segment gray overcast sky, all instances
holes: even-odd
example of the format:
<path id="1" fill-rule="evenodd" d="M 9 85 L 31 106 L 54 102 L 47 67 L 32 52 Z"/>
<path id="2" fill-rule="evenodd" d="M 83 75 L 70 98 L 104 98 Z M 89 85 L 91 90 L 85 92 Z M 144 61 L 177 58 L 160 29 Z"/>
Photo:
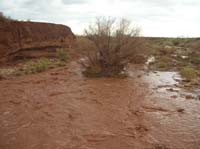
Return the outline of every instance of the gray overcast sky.
<path id="1" fill-rule="evenodd" d="M 195 37 L 200 36 L 200 15 L 199 17 L 200 9 L 200 0 L 0 0 L 0 10 L 6 15 L 10 16 L 15 19 L 24 20 L 31 19 L 29 20 L 36 21 L 52 22 L 54 23 L 65 24 L 71 27 L 74 33 L 81 34 L 84 28 L 88 26 L 88 24 L 94 21 L 96 16 L 110 16 L 118 18 L 123 17 L 127 18 L 131 20 L 136 24 L 141 27 L 143 36 L 159 36 L 178 37 L 182 36 L 187 37 Z"/>

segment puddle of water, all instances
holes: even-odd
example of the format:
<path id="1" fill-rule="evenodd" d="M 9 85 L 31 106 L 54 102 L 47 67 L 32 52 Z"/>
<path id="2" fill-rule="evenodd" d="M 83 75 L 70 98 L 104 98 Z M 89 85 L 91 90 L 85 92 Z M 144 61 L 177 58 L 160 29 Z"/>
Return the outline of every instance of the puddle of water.
<path id="1" fill-rule="evenodd" d="M 179 74 L 177 73 L 179 72 L 168 72 L 156 71 L 154 72 L 150 72 L 146 75 L 144 77 L 145 80 L 155 87 L 155 86 L 159 87 L 160 86 L 170 86 L 178 84 L 178 80 L 181 80 L 181 78 Z"/>
<path id="2" fill-rule="evenodd" d="M 150 86 L 150 88 L 154 89 L 156 92 L 165 94 L 166 95 L 169 97 L 183 98 L 186 99 L 193 99 L 200 100 L 200 89 L 197 89 L 193 91 L 189 91 L 181 87 L 179 83 L 182 79 L 178 72 L 167 72 L 158 71 L 154 72 L 150 72 L 146 74 L 143 76 L 144 80 L 148 82 Z"/>

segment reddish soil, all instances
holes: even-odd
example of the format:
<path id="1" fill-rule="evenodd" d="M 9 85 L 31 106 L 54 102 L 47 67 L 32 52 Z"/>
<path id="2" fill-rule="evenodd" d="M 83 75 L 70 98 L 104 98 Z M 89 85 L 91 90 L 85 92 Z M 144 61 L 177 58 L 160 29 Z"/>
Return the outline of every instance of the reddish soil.
<path id="1" fill-rule="evenodd" d="M 15 60 L 25 58 L 48 56 L 52 54 L 52 49 L 61 48 L 69 48 L 74 46 L 76 37 L 75 36 L 72 32 L 70 28 L 67 26 L 57 24 L 47 23 L 32 22 L 14 21 L 1 21 L 0 19 L 0 65 L 5 63 L 7 62 L 11 62 L 11 63 Z M 54 54 L 55 56 L 55 51 Z"/>
<path id="2" fill-rule="evenodd" d="M 200 118 L 199 101 L 175 98 L 171 98 L 166 95 L 158 93 L 149 87 L 148 81 L 146 81 L 141 77 L 132 77 L 124 79 L 110 78 L 90 79 L 82 77 L 79 65 L 74 61 L 64 68 L 53 69 L 46 72 L 33 75 L 28 75 L 0 81 L 0 149 L 169 149 L 200 149 Z"/>

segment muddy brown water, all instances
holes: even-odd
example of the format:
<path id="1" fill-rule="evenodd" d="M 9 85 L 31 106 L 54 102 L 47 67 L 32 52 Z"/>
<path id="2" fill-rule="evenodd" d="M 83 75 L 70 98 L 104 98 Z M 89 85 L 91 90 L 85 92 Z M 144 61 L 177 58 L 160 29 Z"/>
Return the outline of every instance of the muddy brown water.
<path id="1" fill-rule="evenodd" d="M 134 71 L 130 69 L 131 75 L 127 79 L 107 78 L 92 79 L 84 78 L 81 74 L 80 67 L 74 60 L 68 66 L 33 75 L 29 75 L 0 81 L 0 149 L 200 149 L 200 101 L 193 99 L 187 99 L 181 95 L 183 92 L 176 88 L 177 82 L 172 79 L 170 75 L 166 78 L 160 73 L 146 73 L 142 72 L 138 74 Z"/>

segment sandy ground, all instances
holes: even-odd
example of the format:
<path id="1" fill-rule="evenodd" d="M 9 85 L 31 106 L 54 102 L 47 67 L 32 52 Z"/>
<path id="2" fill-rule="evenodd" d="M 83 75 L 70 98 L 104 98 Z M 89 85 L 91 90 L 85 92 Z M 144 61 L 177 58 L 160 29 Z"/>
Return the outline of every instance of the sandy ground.
<path id="1" fill-rule="evenodd" d="M 160 92 L 152 87 L 150 82 L 141 76 L 131 77 L 125 79 L 109 78 L 90 79 L 84 78 L 81 74 L 80 66 L 73 60 L 69 65 L 63 68 L 58 68 L 34 75 L 28 75 L 0 81 L 0 149 L 200 149 L 200 101 L 182 98 L 178 96 L 173 95 L 173 92 Z"/>

